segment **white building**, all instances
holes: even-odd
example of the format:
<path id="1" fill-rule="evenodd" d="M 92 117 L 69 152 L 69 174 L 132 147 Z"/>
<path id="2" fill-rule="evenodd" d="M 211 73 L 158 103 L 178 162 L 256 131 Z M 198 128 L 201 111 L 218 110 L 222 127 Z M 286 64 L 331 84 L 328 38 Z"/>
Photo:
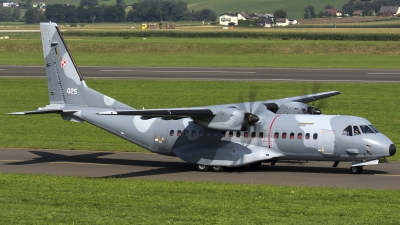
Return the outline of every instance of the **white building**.
<path id="1" fill-rule="evenodd" d="M 288 26 L 289 24 L 289 20 L 286 18 L 276 18 L 275 21 L 275 26 Z"/>
<path id="2" fill-rule="evenodd" d="M 5 2 L 4 4 L 3 2 L 3 7 L 8 8 L 14 8 L 19 7 L 19 4 L 18 3 L 10 2 Z"/>
<path id="3" fill-rule="evenodd" d="M 219 16 L 219 22 L 220 24 L 226 26 L 230 24 L 228 23 L 235 23 L 233 24 L 238 25 L 238 15 L 234 13 L 224 13 Z"/>

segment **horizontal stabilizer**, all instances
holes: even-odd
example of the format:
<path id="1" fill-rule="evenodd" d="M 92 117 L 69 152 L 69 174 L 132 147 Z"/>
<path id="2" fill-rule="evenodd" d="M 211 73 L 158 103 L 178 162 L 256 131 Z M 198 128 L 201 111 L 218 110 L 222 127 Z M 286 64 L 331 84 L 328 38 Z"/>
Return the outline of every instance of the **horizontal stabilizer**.
<path id="1" fill-rule="evenodd" d="M 71 113 L 78 112 L 75 110 L 66 110 L 54 109 L 51 109 L 47 110 L 35 110 L 31 111 L 17 112 L 7 113 L 10 115 L 26 115 L 41 114 L 58 113 Z"/>
<path id="2" fill-rule="evenodd" d="M 156 109 L 154 110 L 129 110 L 111 111 L 101 112 L 97 114 L 102 115 L 138 115 L 148 117 L 171 117 L 180 118 L 186 117 L 207 116 L 211 116 L 215 115 L 215 113 L 209 109 L 172 109 L 168 110 L 166 109 Z"/>

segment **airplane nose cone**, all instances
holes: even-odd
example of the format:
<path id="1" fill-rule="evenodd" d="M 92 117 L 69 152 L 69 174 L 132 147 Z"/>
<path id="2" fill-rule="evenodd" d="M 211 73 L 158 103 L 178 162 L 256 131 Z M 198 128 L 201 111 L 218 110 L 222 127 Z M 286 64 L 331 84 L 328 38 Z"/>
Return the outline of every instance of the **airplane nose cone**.
<path id="1" fill-rule="evenodd" d="M 390 156 L 393 156 L 396 152 L 396 148 L 394 144 L 391 144 L 389 148 L 389 152 Z"/>

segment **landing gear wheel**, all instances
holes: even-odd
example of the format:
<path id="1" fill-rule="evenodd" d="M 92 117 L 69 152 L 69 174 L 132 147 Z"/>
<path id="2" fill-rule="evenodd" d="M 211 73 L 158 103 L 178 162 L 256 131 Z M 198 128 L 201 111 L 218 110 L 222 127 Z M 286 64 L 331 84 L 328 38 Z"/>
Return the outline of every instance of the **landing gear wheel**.
<path id="1" fill-rule="evenodd" d="M 201 172 L 205 172 L 209 170 L 209 167 L 205 165 L 199 164 L 196 165 L 197 170 Z"/>
<path id="2" fill-rule="evenodd" d="M 211 170 L 214 172 L 220 172 L 224 171 L 224 167 L 222 166 L 211 166 Z"/>
<path id="3" fill-rule="evenodd" d="M 363 169 L 363 167 L 361 166 L 356 166 L 354 167 L 350 167 L 350 172 L 353 174 L 358 174 L 362 173 Z"/>
<path id="4" fill-rule="evenodd" d="M 262 162 L 257 162 L 249 164 L 251 168 L 259 168 L 262 164 Z"/>

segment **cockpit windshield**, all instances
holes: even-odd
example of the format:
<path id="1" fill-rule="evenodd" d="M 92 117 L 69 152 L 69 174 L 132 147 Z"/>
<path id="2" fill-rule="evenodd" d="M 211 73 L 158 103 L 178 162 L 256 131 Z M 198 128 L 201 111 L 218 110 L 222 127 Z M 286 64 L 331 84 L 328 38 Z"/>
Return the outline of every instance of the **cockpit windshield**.
<path id="1" fill-rule="evenodd" d="M 371 124 L 369 125 L 360 125 L 361 131 L 366 134 L 371 133 L 380 133 L 380 131 L 375 127 Z"/>
<path id="2" fill-rule="evenodd" d="M 350 136 L 355 136 L 363 134 L 368 134 L 373 133 L 371 134 L 380 133 L 380 131 L 375 127 L 371 124 L 369 125 L 351 126 L 352 125 L 347 126 L 343 131 L 343 135 Z"/>

